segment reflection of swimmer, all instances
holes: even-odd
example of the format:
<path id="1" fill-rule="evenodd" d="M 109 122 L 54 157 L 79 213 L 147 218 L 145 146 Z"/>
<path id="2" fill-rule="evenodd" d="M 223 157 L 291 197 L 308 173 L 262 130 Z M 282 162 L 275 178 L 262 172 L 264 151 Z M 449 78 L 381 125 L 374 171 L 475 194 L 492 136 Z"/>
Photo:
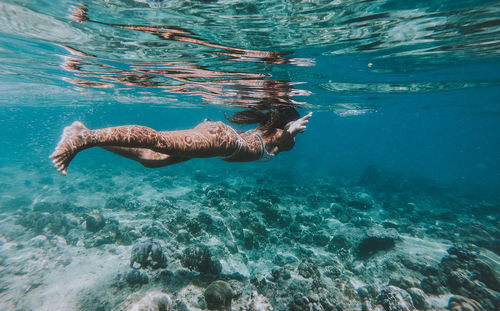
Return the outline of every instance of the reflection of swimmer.
<path id="1" fill-rule="evenodd" d="M 236 71 L 214 70 L 215 63 L 210 67 L 199 64 L 195 61 L 182 58 L 176 61 L 120 61 L 99 57 L 66 45 L 60 45 L 73 55 L 63 57 L 64 61 L 62 67 L 66 70 L 75 74 L 62 79 L 77 86 L 100 88 L 112 88 L 118 86 L 146 87 L 145 93 L 150 93 L 152 88 L 173 94 L 184 94 L 200 96 L 204 103 L 221 104 L 227 104 L 234 106 L 261 109 L 271 109 L 286 105 L 295 106 L 304 104 L 291 98 L 295 96 L 309 96 L 309 91 L 295 89 L 295 83 L 288 81 L 270 80 L 268 74 Z M 156 36 L 164 40 L 189 43 L 188 48 L 193 44 L 210 48 L 208 52 L 228 56 L 229 60 L 236 61 L 262 62 L 268 64 L 293 64 L 301 67 L 300 59 L 294 59 L 287 56 L 290 52 L 267 51 L 244 49 L 228 46 L 206 40 L 185 29 L 167 26 L 131 25 L 111 24 L 88 18 L 87 7 L 84 3 L 70 8 L 71 14 L 70 18 L 81 23 L 88 22 L 123 29 L 148 33 Z"/>
<path id="2" fill-rule="evenodd" d="M 50 157 L 62 175 L 66 175 L 68 166 L 76 154 L 81 151 L 93 147 L 100 147 L 119 155 L 132 159 L 148 167 L 154 168 L 166 166 L 196 158 L 218 157 L 227 162 L 265 161 L 282 151 L 287 151 L 293 148 L 296 134 L 304 132 L 312 112 L 301 118 L 297 111 L 292 108 L 283 108 L 265 113 L 255 110 L 244 111 L 233 114 L 228 120 L 233 123 L 244 124 L 260 123 L 257 128 L 246 132 L 237 131 L 222 122 L 214 122 L 206 120 L 193 129 L 173 131 L 157 131 L 147 127 L 135 125 L 122 126 L 92 130 L 88 129 L 80 122 L 75 122 L 64 130 L 63 137 Z"/>
<path id="3" fill-rule="evenodd" d="M 200 95 L 206 103 L 226 103 L 233 106 L 248 107 L 254 107 L 260 109 L 270 109 L 282 105 L 299 105 L 303 103 L 293 100 L 292 96 L 308 96 L 310 92 L 293 88 L 296 83 L 287 81 L 266 79 L 267 75 L 247 72 L 215 71 L 188 61 L 166 62 L 143 62 L 122 63 L 126 66 L 119 66 L 113 65 L 114 60 L 101 58 L 65 45 L 60 46 L 66 49 L 74 56 L 64 56 L 64 62 L 62 66 L 66 71 L 74 72 L 77 78 L 64 77 L 64 80 L 79 86 L 99 88 L 112 88 L 116 83 L 125 85 L 160 89 L 165 92 Z"/>
<path id="4" fill-rule="evenodd" d="M 155 35 L 163 40 L 184 42 L 222 50 L 220 51 L 214 51 L 211 53 L 227 56 L 232 60 L 254 62 L 259 62 L 269 64 L 289 64 L 299 66 L 311 66 L 315 63 L 310 59 L 292 58 L 284 57 L 292 52 L 272 51 L 268 51 L 245 49 L 228 46 L 213 42 L 197 37 L 194 33 L 189 30 L 177 27 L 169 26 L 139 25 L 133 25 L 113 24 L 90 19 L 87 15 L 87 4 L 78 4 L 80 5 L 70 7 L 71 14 L 69 18 L 80 23 L 86 22 L 90 22 L 117 28 L 139 31 Z"/>

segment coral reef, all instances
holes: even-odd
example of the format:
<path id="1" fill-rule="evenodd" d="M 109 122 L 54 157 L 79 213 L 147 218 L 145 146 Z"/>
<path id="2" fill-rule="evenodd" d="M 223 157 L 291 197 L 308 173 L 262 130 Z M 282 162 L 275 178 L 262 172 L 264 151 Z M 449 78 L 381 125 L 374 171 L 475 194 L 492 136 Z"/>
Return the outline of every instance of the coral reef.
<path id="1" fill-rule="evenodd" d="M 231 304 L 233 296 L 232 290 L 229 284 L 223 281 L 219 280 L 213 282 L 208 286 L 204 292 L 204 298 L 206 302 L 207 308 L 210 310 L 218 310 L 231 311 Z"/>
<path id="2" fill-rule="evenodd" d="M 214 258 L 212 256 L 208 248 L 205 245 L 199 244 L 193 246 L 187 247 L 182 253 L 181 262 L 182 266 L 187 268 L 198 272 L 203 273 L 219 274 L 222 269 L 220 262 Z"/>
<path id="3" fill-rule="evenodd" d="M 448 309 L 451 311 L 482 311 L 484 310 L 482 306 L 478 302 L 473 299 L 467 298 L 460 296 L 454 296 L 449 299 Z"/>
<path id="4" fill-rule="evenodd" d="M 382 288 L 378 297 L 377 297 L 380 303 L 386 311 L 410 311 L 415 309 L 413 303 L 412 299 L 408 292 L 400 288 L 391 285 L 386 287 Z"/>
<path id="5" fill-rule="evenodd" d="M 365 259 L 371 256 L 380 251 L 388 250 L 394 247 L 396 242 L 399 238 L 396 231 L 393 229 L 388 229 L 382 230 L 380 229 L 370 228 L 366 234 L 362 239 L 358 245 L 356 250 L 356 254 L 360 259 Z"/>
<path id="6" fill-rule="evenodd" d="M 165 293 L 158 291 L 152 291 L 145 294 L 143 298 L 127 307 L 126 311 L 172 311 L 172 302 L 169 296 Z"/>
<path id="7" fill-rule="evenodd" d="M 104 227 L 105 223 L 104 217 L 101 214 L 98 213 L 94 214 L 86 215 L 85 220 L 86 229 L 91 232 L 96 232 L 100 230 Z"/>
<path id="8" fill-rule="evenodd" d="M 167 258 L 162 249 L 160 243 L 151 239 L 146 240 L 140 240 L 135 243 L 132 248 L 130 260 L 130 266 L 135 269 L 151 267 L 152 269 L 165 268 L 167 265 Z"/>
<path id="9" fill-rule="evenodd" d="M 382 311 L 425 310 L 495 310 L 500 308 L 499 255 L 500 223 L 494 202 L 480 202 L 423 187 L 418 183 L 397 180 L 391 175 L 370 167 L 359 180 L 334 181 L 324 178 L 284 183 L 277 179 L 264 179 L 249 171 L 224 172 L 221 176 L 200 171 L 173 177 L 157 171 L 145 174 L 137 185 L 130 181 L 139 177 L 122 169 L 117 178 L 111 174 L 83 174 L 75 181 L 68 182 L 57 179 L 34 178 L 26 187 L 33 187 L 38 181 L 50 190 L 46 196 L 25 198 L 27 190 L 0 198 L 0 204 L 5 207 L 0 217 L 0 309 L 53 309 L 55 299 L 50 293 L 61 293 L 58 303 L 66 309 L 105 310 L 276 310 L 280 311 L 301 310 L 373 310 Z"/>
<path id="10" fill-rule="evenodd" d="M 141 271 L 136 269 L 132 269 L 125 275 L 125 279 L 128 284 L 132 286 L 135 285 L 139 285 L 146 284 L 149 282 L 149 278 L 147 274 Z"/>

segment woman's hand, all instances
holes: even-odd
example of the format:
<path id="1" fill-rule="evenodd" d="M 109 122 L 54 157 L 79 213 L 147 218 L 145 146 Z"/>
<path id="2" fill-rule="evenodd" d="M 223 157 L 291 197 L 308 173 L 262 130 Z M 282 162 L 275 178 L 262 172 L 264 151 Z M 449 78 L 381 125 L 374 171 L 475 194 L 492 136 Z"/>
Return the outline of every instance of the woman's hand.
<path id="1" fill-rule="evenodd" d="M 289 135 L 294 136 L 305 131 L 308 120 L 312 115 L 312 112 L 309 112 L 308 114 L 301 118 L 297 120 L 288 123 L 285 127 L 285 131 L 289 133 Z"/>

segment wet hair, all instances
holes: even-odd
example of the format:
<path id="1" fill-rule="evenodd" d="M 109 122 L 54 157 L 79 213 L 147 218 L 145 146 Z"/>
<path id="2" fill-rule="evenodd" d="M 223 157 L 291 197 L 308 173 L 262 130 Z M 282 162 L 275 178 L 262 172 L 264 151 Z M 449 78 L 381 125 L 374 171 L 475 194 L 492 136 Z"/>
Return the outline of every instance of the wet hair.
<path id="1" fill-rule="evenodd" d="M 266 133 L 272 131 L 276 129 L 284 129 L 285 125 L 290 122 L 299 119 L 300 115 L 296 109 L 289 107 L 285 108 L 281 108 L 269 110 L 267 113 L 256 109 L 247 110 L 235 113 L 229 117 L 226 114 L 226 118 L 229 122 L 237 124 L 259 124 L 258 129 Z"/>

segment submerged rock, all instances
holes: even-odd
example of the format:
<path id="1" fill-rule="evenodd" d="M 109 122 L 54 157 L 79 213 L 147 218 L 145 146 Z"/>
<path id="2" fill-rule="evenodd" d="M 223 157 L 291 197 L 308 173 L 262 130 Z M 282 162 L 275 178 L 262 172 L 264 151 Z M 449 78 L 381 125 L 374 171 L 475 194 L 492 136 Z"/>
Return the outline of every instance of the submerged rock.
<path id="1" fill-rule="evenodd" d="M 212 225 L 213 221 L 212 216 L 205 212 L 201 212 L 196 216 L 196 220 L 205 227 L 208 227 Z"/>
<path id="2" fill-rule="evenodd" d="M 290 270 L 289 272 L 285 267 L 282 267 L 274 266 L 271 272 L 271 276 L 273 276 L 269 279 L 274 282 L 278 282 L 282 279 L 283 280 L 287 280 L 291 278 Z"/>
<path id="3" fill-rule="evenodd" d="M 488 287 L 500 293 L 500 278 L 499 271 L 494 269 L 492 266 L 483 260 L 479 259 L 474 261 L 471 269 L 475 277 L 482 282 Z"/>
<path id="4" fill-rule="evenodd" d="M 39 235 L 30 239 L 27 243 L 29 246 L 36 247 L 47 247 L 48 243 L 47 237 L 44 235 Z"/>
<path id="5" fill-rule="evenodd" d="M 142 209 L 142 206 L 140 202 L 134 199 L 130 199 L 124 196 L 120 196 L 122 197 L 114 197 L 110 198 L 106 201 L 105 206 L 106 209 L 117 210 L 123 209 L 128 210 L 138 211 Z"/>
<path id="6" fill-rule="evenodd" d="M 76 227 L 77 223 L 74 222 L 64 214 L 59 211 L 52 214 L 47 212 L 25 211 L 21 211 L 17 216 L 17 223 L 31 230 L 36 234 L 45 234 L 66 235 L 71 229 Z"/>
<path id="7" fill-rule="evenodd" d="M 330 236 L 325 233 L 327 232 L 324 232 L 320 231 L 320 232 L 313 234 L 313 243 L 315 246 L 322 247 L 326 246 L 329 242 L 330 240 Z"/>
<path id="8" fill-rule="evenodd" d="M 399 227 L 400 227 L 398 223 L 394 221 L 387 220 L 382 222 L 382 226 L 387 229 L 391 229 L 389 228 L 395 229 L 399 229 Z"/>
<path id="9" fill-rule="evenodd" d="M 293 299 L 288 306 L 290 311 L 307 311 L 311 310 L 311 308 L 309 300 L 306 296 L 300 294 L 296 294 L 293 298 Z"/>
<path id="10" fill-rule="evenodd" d="M 137 241 L 134 245 L 132 249 L 130 261 L 130 266 L 136 268 L 142 268 L 151 267 L 154 269 L 161 268 L 165 268 L 167 265 L 167 258 L 162 249 L 161 245 L 157 242 L 151 239 L 149 240 L 143 240 Z"/>
<path id="11" fill-rule="evenodd" d="M 327 249 L 331 252 L 335 252 L 341 249 L 344 249 L 349 250 L 352 246 L 352 244 L 346 236 L 342 234 L 340 234 L 332 237 L 328 244 Z"/>
<path id="12" fill-rule="evenodd" d="M 195 236 L 199 235 L 200 231 L 201 233 L 202 228 L 199 222 L 195 219 L 187 219 L 185 223 L 187 228 L 188 232 Z"/>
<path id="13" fill-rule="evenodd" d="M 410 295 L 412 299 L 414 306 L 418 309 L 422 309 L 424 310 L 429 309 L 430 306 L 427 302 L 427 297 L 426 295 L 421 289 L 413 287 L 408 290 L 408 292 Z"/>
<path id="14" fill-rule="evenodd" d="M 330 208 L 331 212 L 335 217 L 335 218 L 344 223 L 347 223 L 357 214 L 352 211 L 352 208 L 343 205 L 336 202 L 331 204 Z"/>
<path id="15" fill-rule="evenodd" d="M 285 266 L 286 264 L 290 264 L 300 261 L 295 256 L 287 254 L 278 253 L 273 259 L 272 261 L 275 265 L 280 266 Z"/>
<path id="16" fill-rule="evenodd" d="M 353 207 L 359 209 L 369 209 L 375 206 L 375 200 L 368 194 L 363 192 L 359 192 L 354 194 L 352 200 L 350 200 L 349 204 Z"/>
<path id="17" fill-rule="evenodd" d="M 483 259 L 478 258 L 479 253 L 475 251 L 462 246 L 454 246 L 447 249 L 449 255 L 443 258 L 440 264 L 440 266 L 448 276 L 452 272 L 460 269 L 470 271 L 472 275 L 472 279 L 477 279 L 484 283 L 488 287 L 496 291 L 500 291 L 500 278 L 498 272 L 487 262 Z"/>
<path id="18" fill-rule="evenodd" d="M 293 298 L 288 306 L 288 310 L 293 311 L 315 311 L 326 310 L 325 306 L 331 305 L 325 300 L 320 304 L 319 298 L 314 295 L 308 297 L 303 294 L 298 293 L 293 296 Z"/>
<path id="19" fill-rule="evenodd" d="M 93 214 L 90 214 L 85 217 L 85 221 L 86 229 L 91 232 L 96 232 L 100 230 L 104 227 L 105 223 L 105 219 L 104 218 L 101 214 L 97 213 Z"/>
<path id="20" fill-rule="evenodd" d="M 190 233 L 186 230 L 182 229 L 180 229 L 177 234 L 176 238 L 175 239 L 179 242 L 181 243 L 185 243 L 190 241 L 191 237 Z"/>
<path id="21" fill-rule="evenodd" d="M 290 212 L 288 211 L 280 211 L 279 214 L 279 216 L 277 220 L 277 224 L 280 228 L 284 228 L 287 227 L 292 224 L 293 220 L 293 218 Z"/>
<path id="22" fill-rule="evenodd" d="M 296 223 L 304 225 L 306 227 L 313 227 L 322 223 L 323 220 L 321 216 L 316 214 L 312 214 L 298 213 L 295 217 L 295 221 Z"/>
<path id="23" fill-rule="evenodd" d="M 372 229 L 367 232 L 365 237 L 361 241 L 358 246 L 356 252 L 358 258 L 364 259 L 369 257 L 380 251 L 388 250 L 394 247 L 396 242 L 399 238 L 396 230 L 392 229 L 376 230 Z"/>
<path id="24" fill-rule="evenodd" d="M 423 291 L 428 294 L 433 295 L 437 295 L 445 293 L 445 289 L 439 278 L 435 276 L 429 276 L 424 278 L 420 281 L 420 286 Z"/>
<path id="25" fill-rule="evenodd" d="M 181 258 L 181 263 L 183 267 L 202 273 L 220 274 L 222 267 L 219 261 L 213 258 L 210 253 L 209 249 L 205 245 L 200 244 L 188 247 L 183 252 Z"/>
<path id="26" fill-rule="evenodd" d="M 474 279 L 474 274 L 469 271 L 459 269 L 450 273 L 450 274 L 446 276 L 447 282 L 449 287 L 453 293 L 459 293 L 465 296 L 472 297 L 476 299 L 488 310 L 495 310 L 500 308 L 500 294 L 497 292 L 485 286 L 485 284 Z"/>
<path id="27" fill-rule="evenodd" d="M 460 296 L 452 296 L 449 301 L 448 308 L 451 311 L 484 311 L 485 309 L 475 300 L 468 298 Z"/>
<path id="28" fill-rule="evenodd" d="M 498 291 L 499 287 L 498 272 L 491 266 L 495 263 L 489 263 L 487 257 L 481 256 L 475 249 L 468 246 L 454 246 L 448 249 L 449 255 L 443 257 L 439 266 L 440 272 L 439 277 L 434 277 L 435 281 L 447 286 L 452 293 L 456 293 L 468 297 L 472 297 L 481 304 L 481 306 L 487 310 L 495 310 L 500 308 L 500 295 Z M 422 289 L 430 294 L 427 282 L 423 283 L 429 278 L 422 279 Z"/>
<path id="29" fill-rule="evenodd" d="M 448 247 L 447 251 L 449 255 L 452 255 L 457 257 L 460 261 L 465 262 L 473 260 L 477 258 L 478 254 L 478 252 L 474 250 L 464 246 L 453 246 L 449 248 Z"/>
<path id="30" fill-rule="evenodd" d="M 298 272 L 302 277 L 307 278 L 317 278 L 321 275 L 318 269 L 317 264 L 313 262 L 308 260 L 309 261 L 303 261 L 299 264 L 298 268 Z"/>
<path id="31" fill-rule="evenodd" d="M 257 291 L 253 291 L 250 295 L 248 303 L 245 307 L 245 311 L 246 310 L 270 311 L 274 309 L 273 308 L 267 298 L 257 293 Z"/>
<path id="32" fill-rule="evenodd" d="M 268 277 L 257 275 L 259 276 L 252 277 L 250 280 L 251 284 L 252 284 L 257 288 L 258 292 L 265 296 L 270 297 L 268 296 L 273 296 L 276 291 L 277 291 L 278 287 L 271 279 L 274 277 L 270 276 L 268 279 Z"/>
<path id="33" fill-rule="evenodd" d="M 169 238 L 170 235 L 166 228 L 160 223 L 155 221 L 150 224 L 143 225 L 140 229 L 140 233 L 144 236 L 152 238 L 157 238 L 164 239 Z"/>
<path id="34" fill-rule="evenodd" d="M 139 271 L 141 270 L 133 269 L 128 272 L 125 276 L 125 280 L 130 286 L 146 284 L 149 282 L 149 278 L 146 273 Z"/>
<path id="35" fill-rule="evenodd" d="M 137 302 L 130 305 L 126 310 L 129 311 L 168 311 L 172 310 L 172 303 L 170 297 L 165 293 L 158 291 L 151 291 L 146 294 L 142 299 Z"/>
<path id="36" fill-rule="evenodd" d="M 340 189 L 340 195 L 341 199 L 346 205 L 359 210 L 367 210 L 372 208 L 377 205 L 375 201 L 371 195 L 365 192 L 360 190 L 359 188 L 357 192 L 353 192 L 352 190 Z"/>
<path id="37" fill-rule="evenodd" d="M 211 283 L 206 289 L 204 293 L 204 297 L 206 302 L 207 308 L 210 310 L 220 310 L 231 311 L 231 304 L 233 296 L 232 290 L 229 284 L 223 281 L 219 280 Z"/>
<path id="38" fill-rule="evenodd" d="M 334 279 L 341 277 L 342 273 L 341 269 L 337 266 L 325 266 L 324 269 L 324 275 L 329 278 Z"/>
<path id="39" fill-rule="evenodd" d="M 393 286 L 385 286 L 381 291 L 378 297 L 379 303 L 383 305 L 384 309 L 387 311 L 410 311 L 415 310 L 411 296 L 404 290 L 400 288 Z"/>

